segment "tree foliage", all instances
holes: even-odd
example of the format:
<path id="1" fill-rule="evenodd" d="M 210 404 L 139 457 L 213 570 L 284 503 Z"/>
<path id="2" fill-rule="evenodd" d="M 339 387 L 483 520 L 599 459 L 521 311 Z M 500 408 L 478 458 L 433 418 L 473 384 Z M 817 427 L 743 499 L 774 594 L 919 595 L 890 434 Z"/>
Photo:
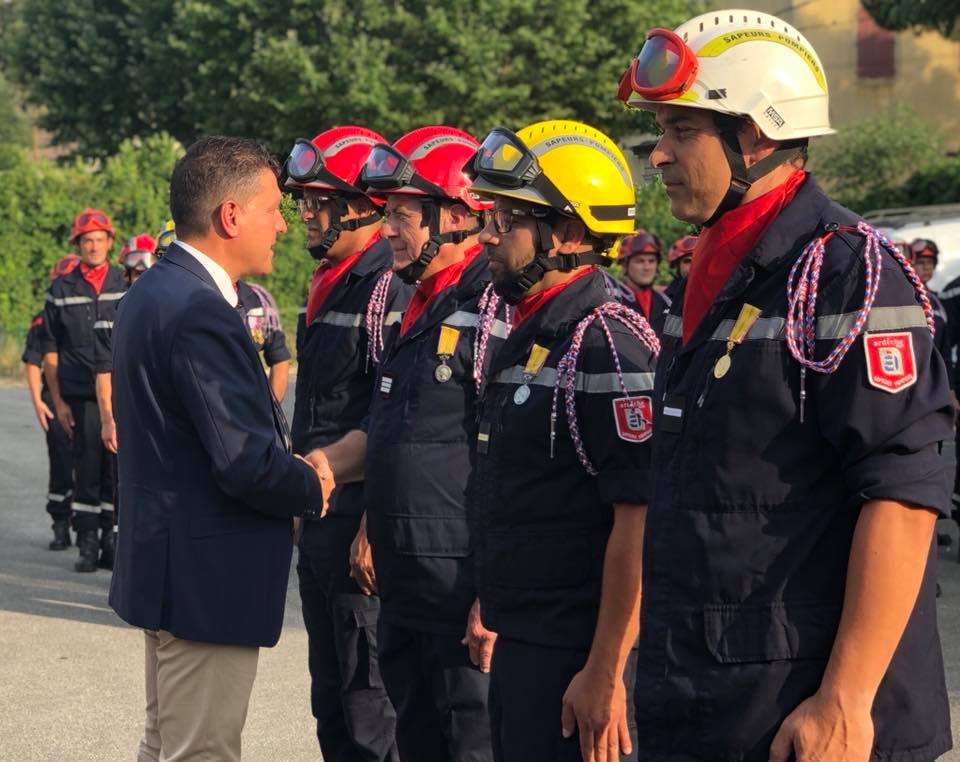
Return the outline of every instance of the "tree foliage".
<path id="1" fill-rule="evenodd" d="M 205 132 L 256 136 L 280 152 L 295 138 L 337 124 L 360 122 L 394 138 L 415 126 L 448 122 L 479 135 L 500 122 L 517 128 L 540 118 L 576 117 L 618 136 L 633 130 L 643 117 L 627 113 L 614 97 L 618 78 L 640 45 L 644 31 L 653 26 L 674 26 L 701 7 L 697 0 L 477 0 L 327 0 L 323 3 L 293 0 L 16 0 L 14 19 L 4 34 L 4 58 L 16 78 L 46 110 L 42 123 L 61 144 L 74 144 L 83 156 L 104 157 L 114 153 L 124 139 L 164 130 L 186 144 Z"/>
<path id="2" fill-rule="evenodd" d="M 811 149 L 810 168 L 839 201 L 857 211 L 865 211 L 903 185 L 911 176 L 929 169 L 942 160 L 943 136 L 938 130 L 924 122 L 908 106 L 898 105 L 887 111 L 862 120 L 856 124 L 839 130 L 837 135 L 814 143 Z"/>
<path id="3" fill-rule="evenodd" d="M 880 26 L 893 30 L 901 30 L 913 27 L 934 29 L 946 37 L 956 37 L 960 31 L 957 21 L 960 16 L 960 4 L 955 0 L 862 0 L 862 4 Z"/>

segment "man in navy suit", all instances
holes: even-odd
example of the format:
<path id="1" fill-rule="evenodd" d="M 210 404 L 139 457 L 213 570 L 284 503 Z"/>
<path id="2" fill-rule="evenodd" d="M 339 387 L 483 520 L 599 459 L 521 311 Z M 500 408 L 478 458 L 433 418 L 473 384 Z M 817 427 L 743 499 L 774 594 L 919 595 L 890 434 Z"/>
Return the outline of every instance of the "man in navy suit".
<path id="1" fill-rule="evenodd" d="M 261 646 L 273 647 L 280 635 L 292 549 L 292 518 L 324 514 L 330 474 L 291 454 L 286 423 L 268 385 L 246 327 L 233 283 L 240 279 L 270 273 L 276 236 L 286 231 L 273 161 L 255 142 L 237 138 L 209 137 L 194 144 L 174 167 L 169 200 L 180 239 L 121 302 L 114 333 L 114 406 L 120 444 L 119 491 L 124 510 L 120 519 L 117 555 L 109 602 L 122 619 L 146 632 L 147 721 L 138 760 L 240 760 L 242 730 Z"/>

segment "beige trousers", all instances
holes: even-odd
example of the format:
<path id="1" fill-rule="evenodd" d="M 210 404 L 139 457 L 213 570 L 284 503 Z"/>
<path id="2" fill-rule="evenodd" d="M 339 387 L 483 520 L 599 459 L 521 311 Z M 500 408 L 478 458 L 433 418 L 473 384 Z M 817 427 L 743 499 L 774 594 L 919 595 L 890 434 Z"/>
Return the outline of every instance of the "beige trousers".
<path id="1" fill-rule="evenodd" d="M 144 735 L 140 743 L 137 762 L 239 762 L 241 758 L 241 737 L 258 663 L 259 648 L 232 646 L 183 640 L 162 631 L 145 631 L 145 660 L 146 714 Z"/>

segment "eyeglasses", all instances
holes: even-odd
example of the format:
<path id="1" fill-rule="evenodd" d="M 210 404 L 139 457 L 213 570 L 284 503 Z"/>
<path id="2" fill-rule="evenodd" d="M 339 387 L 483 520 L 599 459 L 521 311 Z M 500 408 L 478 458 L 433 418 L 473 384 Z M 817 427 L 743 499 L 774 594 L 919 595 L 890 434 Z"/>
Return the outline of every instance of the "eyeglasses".
<path id="1" fill-rule="evenodd" d="M 296 199 L 298 211 L 301 217 L 308 213 L 316 215 L 327 205 L 333 200 L 328 196 L 323 196 L 311 194 L 306 194 Z"/>
<path id="2" fill-rule="evenodd" d="M 696 80 L 699 64 L 697 56 L 677 34 L 670 30 L 657 28 L 649 32 L 639 53 L 622 77 L 618 88 L 618 99 L 627 103 L 634 92 L 646 100 L 663 101 L 673 99 L 687 92 Z"/>
<path id="3" fill-rule="evenodd" d="M 549 212 L 540 212 L 533 210 L 527 210 L 503 208 L 498 208 L 489 212 L 489 218 L 492 222 L 497 233 L 502 234 L 510 233 L 513 229 L 514 220 L 526 218 L 531 219 L 543 219 L 549 217 Z"/>

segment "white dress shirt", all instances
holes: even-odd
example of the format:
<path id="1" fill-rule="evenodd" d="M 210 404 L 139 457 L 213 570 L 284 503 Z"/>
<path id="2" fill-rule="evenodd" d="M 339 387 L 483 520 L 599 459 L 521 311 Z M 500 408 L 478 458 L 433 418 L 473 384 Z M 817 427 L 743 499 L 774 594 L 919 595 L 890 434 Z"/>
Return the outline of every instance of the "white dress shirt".
<path id="1" fill-rule="evenodd" d="M 238 305 L 238 296 L 232 280 L 226 271 L 215 261 L 188 243 L 178 239 L 176 243 L 195 258 L 211 276 L 226 301 L 234 308 Z"/>

